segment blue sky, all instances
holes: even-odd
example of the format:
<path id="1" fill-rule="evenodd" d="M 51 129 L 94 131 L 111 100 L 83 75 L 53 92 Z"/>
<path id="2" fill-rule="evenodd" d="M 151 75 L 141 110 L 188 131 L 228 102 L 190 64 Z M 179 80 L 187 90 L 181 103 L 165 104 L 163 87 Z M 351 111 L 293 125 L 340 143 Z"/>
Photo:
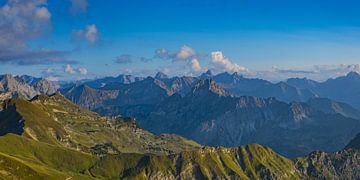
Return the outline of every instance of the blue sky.
<path id="1" fill-rule="evenodd" d="M 26 0 L 22 1 L 10 0 L 0 0 L 0 19 L 5 19 L 0 24 L 0 49 L 0 73 L 27 74 L 46 77 L 50 79 L 71 79 L 90 78 L 121 74 L 154 75 L 158 70 L 173 75 L 197 75 L 209 69 L 219 72 L 225 71 L 238 72 L 250 77 L 259 77 L 272 80 L 280 80 L 290 77 L 307 77 L 320 80 L 345 74 L 350 71 L 359 71 L 360 53 L 360 1 L 322 0 L 315 1 L 305 0 L 239 0 L 235 1 L 223 0 L 210 0 L 206 1 L 194 0 L 171 1 L 167 0 L 109 0 L 105 1 L 87 0 Z M 20 31 L 14 22 L 25 24 Z M 161 57 L 154 52 L 161 49 L 163 53 Z"/>

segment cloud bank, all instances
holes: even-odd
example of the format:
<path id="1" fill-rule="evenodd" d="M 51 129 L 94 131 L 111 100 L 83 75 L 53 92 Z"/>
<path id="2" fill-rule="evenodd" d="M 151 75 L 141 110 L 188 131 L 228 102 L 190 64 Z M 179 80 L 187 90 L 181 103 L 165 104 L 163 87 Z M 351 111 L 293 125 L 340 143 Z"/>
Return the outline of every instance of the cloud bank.
<path id="1" fill-rule="evenodd" d="M 0 63 L 9 63 L 21 65 L 51 64 L 56 63 L 75 63 L 75 61 L 69 61 L 64 57 L 70 52 L 64 51 L 54 50 L 43 48 L 31 48 L 28 44 L 29 41 L 39 38 L 48 32 L 51 28 L 51 17 L 52 15 L 47 6 L 47 0 L 8 0 L 4 5 L 0 7 Z"/>
<path id="2" fill-rule="evenodd" d="M 224 70 L 230 72 L 248 72 L 248 69 L 244 67 L 232 62 L 227 58 L 224 56 L 223 52 L 219 51 L 213 51 L 215 52 L 211 52 L 211 61 L 215 66 L 216 67 Z"/>

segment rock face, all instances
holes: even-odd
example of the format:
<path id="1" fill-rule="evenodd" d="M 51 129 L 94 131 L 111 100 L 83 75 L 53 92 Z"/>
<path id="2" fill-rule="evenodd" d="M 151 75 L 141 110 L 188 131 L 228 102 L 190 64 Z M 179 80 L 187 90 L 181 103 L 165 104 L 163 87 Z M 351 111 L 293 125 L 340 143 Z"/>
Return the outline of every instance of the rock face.
<path id="1" fill-rule="evenodd" d="M 9 92 L 14 96 L 20 96 L 26 98 L 26 99 L 30 99 L 37 95 L 42 94 L 50 95 L 55 93 L 56 92 L 58 87 L 54 84 L 44 79 L 31 77 L 31 76 L 14 76 L 7 74 L 5 75 L 1 75 L 0 78 L 0 92 Z"/>
<path id="2" fill-rule="evenodd" d="M 307 104 L 313 108 L 326 113 L 331 114 L 340 114 L 346 117 L 348 117 L 356 119 L 360 119 L 360 110 L 354 108 L 347 104 L 339 102 L 337 102 L 327 98 L 312 98 L 307 101 Z"/>
<path id="3" fill-rule="evenodd" d="M 212 80 L 201 80 L 187 96 L 174 95 L 169 98 L 158 106 L 157 110 L 144 117 L 138 117 L 138 119 L 143 126 L 153 132 L 158 133 L 175 133 L 195 140 L 203 144 L 217 146 L 225 146 L 229 147 L 252 143 L 259 143 L 269 146 L 279 153 L 288 157 L 293 157 L 307 154 L 315 150 L 334 151 L 343 147 L 360 131 L 359 121 L 351 118 L 347 118 L 339 114 L 334 115 L 325 113 L 311 107 L 304 103 L 292 103 L 288 104 L 277 100 L 273 98 L 264 99 L 250 96 L 236 97 L 232 96 Z"/>
<path id="4" fill-rule="evenodd" d="M 63 89 L 62 93 L 70 100 L 83 107 L 97 112 L 104 115 L 120 115 L 129 116 L 135 114 L 140 115 L 144 115 L 154 110 L 154 108 L 170 96 L 176 93 L 185 94 L 189 92 L 197 79 L 190 77 L 176 77 L 168 79 L 163 79 L 161 80 L 151 77 L 146 78 L 146 79 L 127 84 L 127 83 L 116 82 L 109 83 L 100 88 L 93 88 L 88 86 L 89 83 L 78 86 L 74 86 L 71 88 Z"/>
<path id="5" fill-rule="evenodd" d="M 106 102 L 109 101 L 116 99 L 119 93 L 119 91 L 115 90 L 99 90 L 88 87 L 90 86 L 84 85 L 79 85 L 81 86 L 76 86 L 70 89 L 64 94 L 67 98 L 68 99 L 77 104 L 81 104 L 82 107 L 89 109 L 95 109 L 104 106 L 106 106 Z"/>
<path id="6" fill-rule="evenodd" d="M 338 152 L 332 153 L 328 153 L 316 151 L 303 158 L 298 158 L 295 162 L 298 170 L 303 174 L 313 179 L 359 179 L 360 175 L 359 167 L 360 163 L 360 152 L 357 150 L 350 149 L 348 150 L 343 150 Z"/>

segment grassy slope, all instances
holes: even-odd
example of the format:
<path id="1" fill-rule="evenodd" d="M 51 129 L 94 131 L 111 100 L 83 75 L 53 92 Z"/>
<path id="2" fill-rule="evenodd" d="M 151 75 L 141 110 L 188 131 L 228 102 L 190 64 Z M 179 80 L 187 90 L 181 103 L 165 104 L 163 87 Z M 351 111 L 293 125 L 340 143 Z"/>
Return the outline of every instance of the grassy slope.
<path id="1" fill-rule="evenodd" d="M 240 177 L 244 179 L 248 179 L 268 177 L 273 177 L 291 178 L 295 179 L 299 177 L 292 161 L 278 155 L 267 148 L 259 145 L 250 145 L 232 149 L 222 148 L 211 148 L 207 147 L 194 151 L 185 152 L 175 155 L 159 155 L 129 154 L 109 155 L 101 158 L 77 151 L 55 145 L 40 142 L 24 137 L 12 134 L 9 134 L 4 136 L 0 137 L 0 177 L 7 179 L 15 177 L 23 179 L 65 179 L 71 177 L 75 179 L 104 179 L 133 178 L 152 177 L 156 178 L 171 177 L 202 177 L 209 178 L 218 177 L 225 178 Z"/>
<path id="2" fill-rule="evenodd" d="M 299 179 L 300 175 L 292 161 L 278 155 L 268 148 L 254 144 L 231 149 L 227 148 L 215 148 L 205 147 L 199 150 L 186 152 L 181 153 L 177 155 L 163 156 L 152 156 L 133 154 L 132 155 L 126 154 L 115 156 L 110 156 L 103 158 L 90 169 L 91 174 L 114 178 L 118 177 L 125 178 L 134 178 L 151 177 L 160 179 L 163 178 L 180 177 L 185 178 L 204 178 L 211 179 L 215 178 L 228 179 L 235 178 L 248 179 L 271 178 L 294 179 Z"/>
<path id="3" fill-rule="evenodd" d="M 22 179 L 65 179 L 69 177 L 86 178 L 84 174 L 98 158 L 94 156 L 73 150 L 36 141 L 20 136 L 11 134 L 0 137 L 0 175 L 7 178 L 14 177 L 19 177 Z"/>
<path id="4" fill-rule="evenodd" d="M 138 127 L 136 123 L 132 120 L 127 120 L 123 118 L 110 118 L 102 117 L 97 114 L 78 107 L 60 95 L 55 95 L 50 97 L 44 96 L 39 96 L 29 102 L 21 99 L 14 100 L 8 105 L 9 107 L 0 114 L 0 131 L 5 132 L 10 129 L 16 129 L 7 132 L 17 133 L 33 139 L 42 142 L 69 147 L 76 149 L 80 149 L 85 152 L 91 151 L 91 148 L 100 144 L 111 144 L 117 151 L 125 153 L 143 153 L 166 154 L 175 153 L 187 150 L 193 150 L 200 147 L 200 145 L 190 140 L 174 135 L 166 135 L 156 136 Z M 24 124 L 17 124 L 22 118 Z M 6 128 L 3 131 L 1 128 Z"/>

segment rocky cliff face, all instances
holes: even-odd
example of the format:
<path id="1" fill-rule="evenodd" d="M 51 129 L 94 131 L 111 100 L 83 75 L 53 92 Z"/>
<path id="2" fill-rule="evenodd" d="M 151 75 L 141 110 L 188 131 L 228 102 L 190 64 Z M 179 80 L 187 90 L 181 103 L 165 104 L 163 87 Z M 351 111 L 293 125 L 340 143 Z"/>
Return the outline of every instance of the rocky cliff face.
<path id="1" fill-rule="evenodd" d="M 74 86 L 74 87 L 70 89 L 64 94 L 67 98 L 68 99 L 77 104 L 79 104 L 83 107 L 89 109 L 95 109 L 101 107 L 106 106 L 106 102 L 113 100 L 115 100 L 118 96 L 120 91 L 116 90 L 99 90 L 91 88 L 86 85 L 81 85 L 79 86 Z"/>
<path id="2" fill-rule="evenodd" d="M 349 105 L 341 102 L 337 102 L 333 100 L 326 98 L 312 98 L 307 101 L 307 104 L 313 108 L 326 113 L 331 114 L 340 114 L 346 117 L 348 117 L 356 119 L 360 119 L 360 110 L 356 109 Z"/>
<path id="3" fill-rule="evenodd" d="M 122 115 L 127 116 L 135 114 L 142 115 L 151 112 L 154 108 L 171 95 L 175 93 L 184 93 L 190 91 L 191 87 L 194 82 L 193 78 L 175 78 L 164 81 L 150 77 L 143 80 L 128 84 L 118 83 L 111 83 L 99 89 L 89 87 L 85 85 L 76 86 L 72 88 L 62 92 L 66 97 L 81 106 L 105 115 Z"/>
<path id="4" fill-rule="evenodd" d="M 359 150 L 349 149 L 347 150 L 343 150 L 333 153 L 329 153 L 321 152 L 317 151 L 312 153 L 305 157 L 296 159 L 295 162 L 298 170 L 304 175 L 310 178 L 315 179 L 338 179 L 336 180 L 345 179 L 358 179 L 360 176 L 359 166 L 360 164 L 360 155 Z"/>
<path id="5" fill-rule="evenodd" d="M 5 75 L 1 75 L 0 78 L 0 92 L 9 92 L 14 96 L 18 96 L 23 97 L 27 99 L 30 99 L 37 95 L 41 94 L 45 94 L 49 95 L 54 94 L 57 90 L 58 86 L 44 79 L 31 77 L 32 76 L 14 76 L 7 74 Z"/>

